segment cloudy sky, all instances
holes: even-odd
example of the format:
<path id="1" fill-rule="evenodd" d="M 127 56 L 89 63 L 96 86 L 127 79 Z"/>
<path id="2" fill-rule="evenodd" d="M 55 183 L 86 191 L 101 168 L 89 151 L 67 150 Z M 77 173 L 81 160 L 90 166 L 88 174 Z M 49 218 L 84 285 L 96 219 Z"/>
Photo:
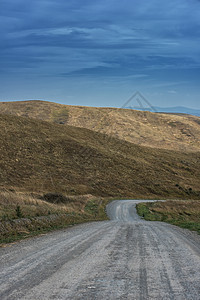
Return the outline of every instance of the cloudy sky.
<path id="1" fill-rule="evenodd" d="M 132 94 L 138 90 L 155 106 L 184 106 L 200 109 L 200 0 L 121 0 L 12 0 L 0 0 L 0 101 L 9 100 L 42 99 L 66 104 L 100 106 L 112 106 L 121 107 Z"/>

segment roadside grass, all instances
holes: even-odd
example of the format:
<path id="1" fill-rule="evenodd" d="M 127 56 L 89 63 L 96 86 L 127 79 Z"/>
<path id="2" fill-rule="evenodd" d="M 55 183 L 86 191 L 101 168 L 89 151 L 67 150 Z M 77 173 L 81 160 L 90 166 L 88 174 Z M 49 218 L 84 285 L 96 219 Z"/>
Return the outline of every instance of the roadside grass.
<path id="1" fill-rule="evenodd" d="M 51 202 L 40 199 L 46 198 L 45 195 L 34 195 L 8 191 L 4 191 L 0 193 L 0 245 L 36 235 L 78 224 L 86 222 L 106 220 L 107 216 L 105 212 L 105 207 L 109 200 L 107 199 L 95 198 L 91 195 L 75 196 L 68 196 L 55 194 L 51 194 Z M 64 201 L 57 202 L 58 197 Z M 53 200 L 54 197 L 55 203 Z"/>
<path id="2" fill-rule="evenodd" d="M 15 219 L 19 217 L 29 218 L 34 217 L 42 216 L 46 216 L 50 214 L 63 213 L 67 212 L 67 210 L 65 206 L 59 206 L 52 203 L 49 203 L 40 199 L 36 196 L 28 194 L 19 193 L 8 191 L 3 191 L 1 192 L 0 193 L 0 221 L 3 221 Z"/>
<path id="3" fill-rule="evenodd" d="M 176 225 L 180 227 L 185 228 L 196 231 L 200 234 L 200 200 L 168 200 L 170 201 L 160 202 L 140 203 L 136 205 L 138 214 L 146 220 L 153 221 L 161 221 Z"/>

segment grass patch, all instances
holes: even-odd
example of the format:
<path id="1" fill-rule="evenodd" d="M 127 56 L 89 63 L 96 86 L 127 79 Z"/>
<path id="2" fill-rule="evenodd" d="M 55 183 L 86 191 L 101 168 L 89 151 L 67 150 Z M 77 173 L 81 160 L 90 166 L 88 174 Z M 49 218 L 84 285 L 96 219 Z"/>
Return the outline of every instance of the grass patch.
<path id="1" fill-rule="evenodd" d="M 66 123 L 67 123 L 67 122 L 69 115 L 68 111 L 67 106 L 63 106 L 65 105 L 61 106 L 60 106 L 53 109 L 51 116 L 51 121 L 56 123 L 58 124 L 62 124 L 62 125 Z"/>
<path id="2" fill-rule="evenodd" d="M 0 243 L 6 243 L 33 236 L 69 226 L 86 222 L 107 220 L 107 216 L 105 210 L 105 206 L 109 201 L 108 199 L 94 198 L 90 195 L 78 196 L 78 197 L 62 195 L 63 194 L 52 194 L 39 195 L 31 195 L 8 191 L 0 192 Z M 49 202 L 40 198 L 48 199 L 50 195 L 50 202 Z M 56 203 L 52 200 L 56 198 Z"/>
<path id="3" fill-rule="evenodd" d="M 138 214 L 146 220 L 153 221 L 162 221 L 185 228 L 196 231 L 200 234 L 200 200 L 179 200 L 175 201 L 175 200 L 172 201 L 145 203 L 140 203 L 136 205 Z"/>

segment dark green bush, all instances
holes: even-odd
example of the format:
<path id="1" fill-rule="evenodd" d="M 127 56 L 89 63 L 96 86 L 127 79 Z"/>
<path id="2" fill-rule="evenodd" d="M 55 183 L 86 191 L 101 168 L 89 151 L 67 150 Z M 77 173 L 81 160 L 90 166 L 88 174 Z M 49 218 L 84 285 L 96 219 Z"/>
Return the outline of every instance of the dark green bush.
<path id="1" fill-rule="evenodd" d="M 41 200 L 44 200 L 50 203 L 59 204 L 63 204 L 61 203 L 65 204 L 73 201 L 73 199 L 69 197 L 62 195 L 64 194 L 52 193 L 47 193 L 40 197 Z"/>
<path id="2" fill-rule="evenodd" d="M 18 218 L 22 218 L 23 216 L 20 205 L 17 205 L 16 210 L 16 214 Z"/>

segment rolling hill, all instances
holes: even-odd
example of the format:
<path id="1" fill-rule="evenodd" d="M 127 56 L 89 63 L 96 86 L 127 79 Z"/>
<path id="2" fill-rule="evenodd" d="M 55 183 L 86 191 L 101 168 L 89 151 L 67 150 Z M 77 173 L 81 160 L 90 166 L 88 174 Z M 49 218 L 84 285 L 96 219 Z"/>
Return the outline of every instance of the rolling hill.
<path id="1" fill-rule="evenodd" d="M 136 144 L 153 148 L 166 149 L 187 152 L 195 152 L 200 150 L 200 117 L 189 115 L 182 115 L 159 113 L 154 113 L 127 109 L 113 108 L 103 108 L 87 107 L 63 105 L 45 101 L 17 101 L 15 102 L 0 102 L 0 113 L 33 118 L 54 123 L 60 124 L 64 126 L 68 125 L 85 128 L 98 132 L 104 133 L 125 141 Z"/>
<path id="2" fill-rule="evenodd" d="M 199 184 L 200 180 L 200 152 L 191 152 L 185 153 L 176 151 L 159 149 L 137 145 L 102 133 L 83 128 L 66 125 L 65 126 L 45 121 L 4 114 L 0 114 L 0 134 L 1 138 L 0 149 L 0 189 L 39 193 L 56 192 L 72 195 L 91 194 L 97 196 L 127 197 L 180 198 L 200 198 Z M 50 111 L 48 115 L 50 121 L 54 112 Z M 38 109 L 38 118 L 42 116 L 42 111 Z M 69 114 L 71 110 L 67 108 Z M 102 109 L 101 112 L 107 111 Z"/>

